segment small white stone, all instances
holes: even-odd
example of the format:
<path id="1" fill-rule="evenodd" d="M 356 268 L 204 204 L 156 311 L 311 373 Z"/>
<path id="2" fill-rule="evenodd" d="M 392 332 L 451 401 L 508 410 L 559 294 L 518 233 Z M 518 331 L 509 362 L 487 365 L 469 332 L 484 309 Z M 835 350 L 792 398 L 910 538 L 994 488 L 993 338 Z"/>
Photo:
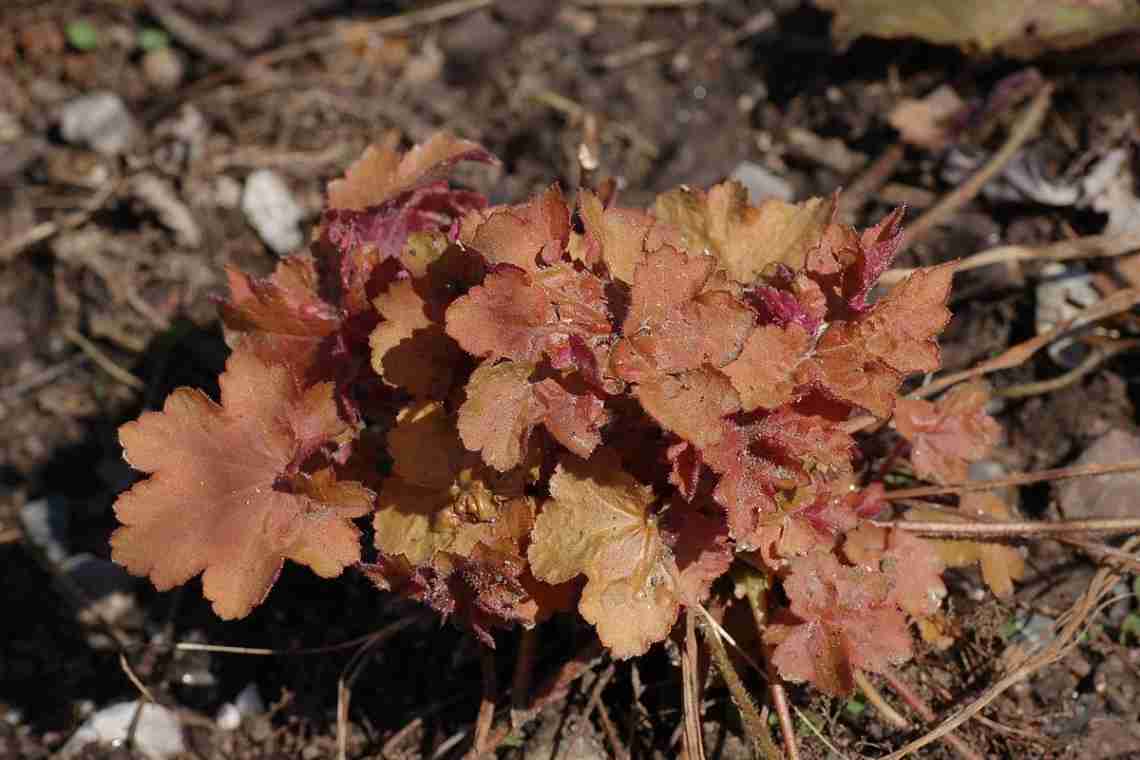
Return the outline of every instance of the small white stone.
<path id="1" fill-rule="evenodd" d="M 137 138 L 139 131 L 134 119 L 120 98 L 112 92 L 96 92 L 73 99 L 63 106 L 60 122 L 61 137 L 69 143 L 85 145 L 102 154 L 113 155 L 126 152 Z"/>
<path id="2" fill-rule="evenodd" d="M 240 725 L 243 718 L 265 712 L 265 705 L 256 684 L 250 681 L 235 698 L 233 702 L 226 702 L 218 710 L 215 717 L 215 721 L 220 729 L 226 731 L 236 730 Z"/>
<path id="3" fill-rule="evenodd" d="M 242 210 L 247 219 L 265 243 L 279 255 L 284 256 L 300 247 L 304 243 L 300 224 L 304 216 L 304 212 L 281 177 L 272 171 L 263 169 L 253 172 L 246 180 L 241 201 Z"/>
<path id="4" fill-rule="evenodd" d="M 153 760 L 161 760 L 185 752 L 185 747 L 180 723 L 175 713 L 160 705 L 146 702 L 142 708 L 134 734 L 134 747 L 141 754 Z M 66 758 L 76 755 L 86 746 L 93 743 L 106 744 L 117 744 L 125 741 L 138 704 L 136 701 L 114 703 L 96 712 L 75 732 L 62 749 L 61 756 Z"/>
<path id="5" fill-rule="evenodd" d="M 235 704 L 226 701 L 218 710 L 215 720 L 219 729 L 226 731 L 234 731 L 240 726 L 242 717 L 241 713 Z"/>

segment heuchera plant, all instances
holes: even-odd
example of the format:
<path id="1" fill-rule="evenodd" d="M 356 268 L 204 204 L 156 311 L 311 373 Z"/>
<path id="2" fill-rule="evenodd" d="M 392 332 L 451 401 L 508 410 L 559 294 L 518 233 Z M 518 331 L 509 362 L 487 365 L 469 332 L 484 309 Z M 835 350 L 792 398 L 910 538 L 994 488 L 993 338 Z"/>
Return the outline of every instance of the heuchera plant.
<path id="1" fill-rule="evenodd" d="M 873 671 L 911 656 L 908 619 L 931 616 L 944 596 L 942 556 L 919 538 L 867 522 L 883 507 L 881 484 L 864 482 L 861 453 L 842 423 L 861 412 L 886 420 L 899 410 L 898 430 L 913 446 L 913 471 L 921 477 L 954 481 L 997 440 L 994 424 L 982 411 L 985 389 L 973 387 L 936 403 L 898 399 L 903 378 L 939 368 L 937 336 L 947 323 L 951 265 L 919 269 L 873 303 L 867 296 L 901 241 L 901 209 L 861 233 L 833 222 L 834 203 L 817 198 L 797 205 L 771 199 L 753 208 L 740 184 L 729 182 L 704 191 L 684 187 L 659 196 L 650 210 L 622 208 L 586 189 L 570 205 L 556 184 L 522 204 L 488 207 L 482 195 L 449 187 L 444 174 L 457 161 L 496 161 L 474 143 L 440 134 L 401 156 L 391 144 L 372 147 L 328 188 L 328 205 L 307 252 L 284 259 L 268 279 L 229 271 L 230 296 L 220 308 L 232 352 L 220 381 L 220 403 L 185 387 L 120 431 L 126 459 L 149 476 L 117 500 L 113 559 L 165 590 L 202 573 L 204 594 L 223 618 L 243 617 L 264 600 L 286 559 L 306 565 L 325 578 L 356 566 L 381 588 L 422 601 L 493 646 L 492 629 L 536 624 L 553 613 L 577 609 L 616 658 L 640 655 L 669 635 L 682 609 L 700 604 L 736 561 L 767 575 L 776 609 L 762 639 L 780 676 L 839 694 L 851 689 L 855 667 Z M 371 515 L 376 559 L 364 564 L 357 518 Z"/>

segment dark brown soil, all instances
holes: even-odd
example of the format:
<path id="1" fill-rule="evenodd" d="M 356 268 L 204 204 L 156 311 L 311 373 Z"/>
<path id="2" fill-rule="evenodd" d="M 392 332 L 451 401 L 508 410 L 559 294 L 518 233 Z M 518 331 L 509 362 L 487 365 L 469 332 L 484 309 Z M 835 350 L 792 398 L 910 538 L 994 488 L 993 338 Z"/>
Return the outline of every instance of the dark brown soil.
<path id="1" fill-rule="evenodd" d="M 410 10 L 417 3 L 293 0 L 270 12 L 247 0 L 168 2 L 84 0 L 10 1 L 0 15 L 0 542 L 0 757 L 49 758 L 92 710 L 139 694 L 120 662 L 121 652 L 139 680 L 182 718 L 193 758 L 335 758 L 337 685 L 355 649 L 317 656 L 264 656 L 172 652 L 170 643 L 191 641 L 279 649 L 330 645 L 367 634 L 416 611 L 352 574 L 332 585 L 289 567 L 266 604 L 238 624 L 217 621 L 195 586 L 161 595 L 142 582 L 130 586 L 113 631 L 105 630 L 61 577 L 60 565 L 23 535 L 19 515 L 26 504 L 45 498 L 69 516 L 65 552 L 107 558 L 114 496 L 133 482 L 114 430 L 182 384 L 213 390 L 226 353 L 214 311 L 226 264 L 268 272 L 276 258 L 244 219 L 235 195 L 251 171 L 269 167 L 282 175 L 312 222 L 320 209 L 324 185 L 370 142 L 395 129 L 410 143 L 444 127 L 481 142 L 503 159 L 502 170 L 469 169 L 459 178 L 499 202 L 521 197 L 555 180 L 572 189 L 579 181 L 578 148 L 589 121 L 599 125 L 602 173 L 620 179 L 622 199 L 634 206 L 677 184 L 710 185 L 748 161 L 785 180 L 798 199 L 848 186 L 898 138 L 885 117 L 896 102 L 949 82 L 965 97 L 983 97 L 1020 63 L 977 59 L 917 42 L 859 42 L 843 53 L 833 48 L 826 15 L 796 0 L 693 4 L 693 8 L 603 10 L 544 0 L 509 0 L 367 43 L 366 24 Z M 1140 641 L 1121 632 L 1136 606 L 1128 585 L 1072 654 L 1006 693 L 957 733 L 986 758 L 1140 758 Z M 481 689 L 479 650 L 469 635 L 425 620 L 401 632 L 370 655 L 353 686 L 347 756 L 357 758 L 459 757 L 468 747 Z M 1071 549 L 1043 543 L 1029 548 L 1030 573 L 1009 602 L 994 601 L 975 573 L 951 571 L 947 622 L 955 641 L 945 652 L 927 648 L 901 672 L 942 716 L 977 695 L 1001 668 L 1003 652 L 1023 641 L 1035 618 L 1056 620 L 1083 590 L 1096 567 Z M 1016 471 L 1067 465 L 1108 431 L 1137 429 L 1138 361 L 1124 355 L 1057 392 L 1007 402 L 998 416 L 1009 434 L 998 460 Z M 1062 168 L 1124 146 L 1134 166 L 1140 82 L 1133 69 L 1059 66 L 1042 72 L 1058 87 L 1053 111 L 1038 141 Z M 959 258 L 999 243 L 1035 244 L 1102 231 L 1107 217 L 1096 210 L 979 197 L 906 253 L 901 267 Z M 943 356 L 949 369 L 965 368 L 1033 335 L 1037 266 L 981 269 L 959 279 Z M 677 757 L 681 691 L 672 645 L 617 668 L 601 703 L 635 757 Z M 606 662 L 600 659 L 570 692 L 499 750 L 505 758 L 585 758 L 609 754 L 597 712 L 584 709 Z M 843 757 L 878 757 L 919 734 L 895 729 L 862 703 L 825 700 L 794 689 L 792 699 Z M 63 140 L 57 117 L 65 102 L 92 91 L 116 92 L 138 122 L 138 136 L 124 155 L 106 156 Z M 911 147 L 884 190 L 857 210 L 860 224 L 882 217 L 901 191 L 921 207 L 952 189 L 940 176 L 941 156 Z M 707 692 L 706 744 L 711 757 L 748 757 L 728 692 L 715 682 Z M 564 619 L 543 627 L 535 675 L 541 680 L 591 641 L 590 631 Z M 183 69 L 177 86 L 162 88 L 138 46 L 139 32 L 164 28 Z M 159 178 L 194 221 L 199 244 L 133 188 L 141 174 Z M 269 707 L 231 732 L 218 729 L 214 714 L 252 682 Z M 999 389 L 1059 375 L 1064 370 L 1043 355 L 992 379 Z M 1048 484 L 1021 490 L 1020 510 L 1030 517 L 1057 516 L 1056 490 Z M 502 634 L 495 655 L 500 684 L 509 684 L 519 634 Z M 805 758 L 836 756 L 802 723 L 799 736 Z M 993 150 L 1016 108 L 974 146 Z M 95 49 L 76 48 L 76 23 L 96 31 Z M 1073 265 L 1110 280 L 1109 264 Z M 128 750 L 89 750 L 85 757 L 127 757 Z M 922 757 L 954 757 L 943 745 L 931 745 Z M 107 371 L 111 363 L 133 374 L 138 384 Z M 83 352 L 85 338 L 103 358 Z"/>

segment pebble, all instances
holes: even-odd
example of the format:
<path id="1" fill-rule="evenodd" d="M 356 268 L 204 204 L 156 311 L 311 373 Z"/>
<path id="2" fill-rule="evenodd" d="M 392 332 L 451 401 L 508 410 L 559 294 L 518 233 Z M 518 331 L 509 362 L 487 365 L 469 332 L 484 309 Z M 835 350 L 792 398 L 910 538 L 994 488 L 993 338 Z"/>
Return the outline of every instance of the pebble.
<path id="1" fill-rule="evenodd" d="M 121 99 L 113 92 L 94 92 L 71 100 L 64 105 L 61 112 L 60 125 L 61 136 L 69 143 L 85 145 L 102 154 L 113 155 L 125 153 L 137 139 L 139 132 L 137 124 Z"/>
<path id="2" fill-rule="evenodd" d="M 162 91 L 172 91 L 181 84 L 185 71 L 185 64 L 177 51 L 167 46 L 148 51 L 143 57 L 141 63 L 143 73 L 147 81 L 156 88 Z"/>
<path id="3" fill-rule="evenodd" d="M 1101 297 L 1094 285 L 1091 275 L 1055 261 L 1043 267 L 1041 271 L 1042 279 L 1037 285 L 1035 291 L 1035 327 L 1039 334 L 1046 332 L 1061 323 L 1075 317 L 1080 311 L 1097 303 Z M 1051 343 L 1047 350 L 1048 355 L 1060 366 L 1072 369 L 1087 355 L 1087 349 L 1082 348 L 1081 344 L 1074 342 L 1075 336 L 1068 336 Z"/>
<path id="4" fill-rule="evenodd" d="M 25 536 L 35 546 L 54 564 L 62 563 L 69 554 L 68 548 L 70 517 L 70 504 L 64 497 L 54 495 L 27 502 L 21 509 L 20 517 Z"/>
<path id="5" fill-rule="evenodd" d="M 305 213 L 281 177 L 273 171 L 264 169 L 253 172 L 247 179 L 242 194 L 241 207 L 248 221 L 265 243 L 279 255 L 284 256 L 299 248 L 304 241 L 300 224 Z"/>
<path id="6" fill-rule="evenodd" d="M 240 725 L 243 718 L 260 714 L 265 711 L 265 705 L 256 684 L 250 681 L 235 698 L 233 702 L 226 702 L 219 709 L 215 719 L 218 726 L 221 730 L 228 731 L 236 730 Z"/>
<path id="7" fill-rule="evenodd" d="M 186 751 L 180 724 L 176 714 L 161 705 L 146 703 L 142 708 L 134 735 L 135 751 L 152 760 L 163 760 Z M 75 732 L 62 749 L 61 756 L 65 758 L 78 755 L 84 747 L 92 743 L 107 744 L 116 746 L 125 740 L 138 705 L 137 700 L 112 704 L 96 712 Z"/>
<path id="8" fill-rule="evenodd" d="M 742 162 L 730 173 L 730 178 L 741 182 L 748 191 L 750 200 L 754 204 L 769 198 L 776 198 L 786 201 L 791 201 L 794 196 L 794 188 L 786 179 L 753 162 Z"/>
<path id="9" fill-rule="evenodd" d="M 1065 516 L 1070 519 L 1097 519 L 1134 517 L 1136 513 L 1136 496 L 1140 491 L 1140 472 L 1124 472 L 1099 477 L 1075 478 L 1056 484 L 1059 503 Z M 1073 464 L 1079 466 L 1117 464 L 1140 456 L 1140 436 L 1126 430 L 1116 429 L 1105 434 L 1092 443 Z"/>

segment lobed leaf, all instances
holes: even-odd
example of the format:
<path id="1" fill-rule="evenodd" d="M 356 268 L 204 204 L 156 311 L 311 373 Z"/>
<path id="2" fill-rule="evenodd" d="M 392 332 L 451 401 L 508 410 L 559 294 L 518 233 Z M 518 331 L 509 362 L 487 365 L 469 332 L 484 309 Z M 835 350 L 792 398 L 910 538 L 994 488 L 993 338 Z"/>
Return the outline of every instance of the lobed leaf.
<path id="1" fill-rule="evenodd" d="M 569 210 L 557 185 L 552 185 L 542 194 L 525 203 L 511 206 L 499 206 L 471 212 L 463 218 L 457 235 L 460 243 L 481 253 L 491 265 L 509 265 L 532 273 L 538 270 L 539 263 L 552 264 L 560 260 L 569 242 L 570 232 Z"/>
<path id="2" fill-rule="evenodd" d="M 508 359 L 519 361 L 536 361 L 541 355 L 551 326 L 558 316 L 544 289 L 536 284 L 530 274 L 515 265 L 500 265 L 490 272 L 482 284 L 454 301 L 447 310 L 446 331 L 468 353 L 479 358 Z"/>
<path id="3" fill-rule="evenodd" d="M 865 523 L 847 534 L 843 544 L 843 555 L 854 564 L 882 572 L 890 581 L 890 598 L 903 610 L 916 617 L 927 617 L 936 613 L 948 592 L 941 577 L 946 565 L 931 543 L 904 530 L 881 528 Z"/>
<path id="4" fill-rule="evenodd" d="M 583 573 L 587 578 L 579 609 L 585 619 L 597 626 L 599 637 L 617 658 L 627 658 L 645 653 L 651 644 L 665 639 L 676 620 L 681 603 L 674 585 L 675 566 L 658 525 L 650 510 L 656 498 L 651 488 L 641 484 L 625 472 L 615 451 L 600 449 L 588 460 L 563 458 L 550 481 L 551 501 L 546 502 L 536 521 L 528 554 L 535 577 L 551 583 L 563 583 Z"/>
<path id="5" fill-rule="evenodd" d="M 796 205 L 771 198 L 756 207 L 749 205 L 747 190 L 738 181 L 729 181 L 704 192 L 683 187 L 658 196 L 654 206 L 655 216 L 677 228 L 688 250 L 695 253 L 704 252 L 712 255 L 733 280 L 745 284 L 754 283 L 769 265 L 784 264 L 794 270 L 802 268 L 809 252 L 817 243 L 834 210 L 834 202 L 816 198 Z"/>
<path id="6" fill-rule="evenodd" d="M 338 416 L 331 383 L 300 389 L 283 366 L 269 365 L 251 353 L 239 350 L 232 355 L 221 378 L 221 405 L 196 390 L 180 388 L 168 398 L 161 412 L 149 412 L 119 429 L 125 457 L 132 466 L 151 475 L 118 498 L 114 511 L 122 525 L 111 538 L 112 558 L 136 575 L 146 575 L 163 591 L 203 573 L 203 591 L 220 617 L 244 617 L 265 598 L 287 558 L 307 565 L 322 577 L 332 577 L 359 560 L 359 531 L 350 521 L 369 512 L 372 494 L 358 484 L 336 484 L 329 473 L 308 477 L 297 470 L 307 456 L 347 431 Z"/>
<path id="7" fill-rule="evenodd" d="M 444 133 L 436 133 L 404 154 L 397 152 L 398 135 L 390 132 L 382 143 L 370 145 L 359 158 L 350 165 L 344 177 L 331 181 L 328 186 L 328 205 L 329 209 L 360 210 L 377 206 L 417 187 L 440 178 L 453 165 L 461 161 L 473 161 L 495 164 L 500 162 L 479 144 Z"/>
<path id="8" fill-rule="evenodd" d="M 402 278 L 394 282 L 372 302 L 382 320 L 370 334 L 371 363 L 374 370 L 387 384 L 403 388 L 418 398 L 441 399 L 448 394 L 463 363 L 464 355 L 455 340 L 444 332 L 442 306 L 430 302 L 418 291 L 416 281 Z"/>
<path id="9" fill-rule="evenodd" d="M 760 408 L 773 409 L 794 402 L 797 387 L 796 372 L 800 363 L 806 359 L 812 338 L 799 324 L 791 323 L 783 327 L 775 325 L 764 325 L 753 331 L 736 359 L 724 366 L 723 371 L 739 394 L 743 411 L 753 411 Z"/>
<path id="10" fill-rule="evenodd" d="M 1001 429 L 997 422 L 984 411 L 990 396 L 988 387 L 979 381 L 955 386 L 933 403 L 919 399 L 901 399 L 896 403 L 894 423 L 899 433 L 912 444 L 911 461 L 917 476 L 942 483 L 959 482 L 968 479 L 969 462 L 985 459 L 1000 439 Z"/>
<path id="11" fill-rule="evenodd" d="M 911 640 L 904 615 L 890 600 L 890 580 L 881 573 L 866 568 L 841 565 L 832 553 L 819 552 L 792 561 L 783 587 L 790 601 L 790 614 L 785 622 L 769 626 L 764 633 L 765 642 L 774 647 L 771 660 L 781 677 L 793 681 L 807 681 L 830 694 L 841 696 L 853 691 L 855 669 L 876 672 L 911 658 Z"/>

